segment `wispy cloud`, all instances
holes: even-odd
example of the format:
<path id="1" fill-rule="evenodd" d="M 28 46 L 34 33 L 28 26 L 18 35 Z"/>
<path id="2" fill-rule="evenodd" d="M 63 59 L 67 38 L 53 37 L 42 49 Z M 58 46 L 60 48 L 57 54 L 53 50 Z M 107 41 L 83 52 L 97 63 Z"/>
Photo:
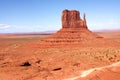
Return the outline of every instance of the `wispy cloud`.
<path id="1" fill-rule="evenodd" d="M 0 24 L 0 29 L 7 29 L 11 27 L 11 25 L 5 24 Z"/>
<path id="2" fill-rule="evenodd" d="M 19 33 L 32 32 L 38 32 L 47 31 L 51 31 L 58 30 L 59 27 L 57 27 L 58 25 L 57 24 L 55 25 L 49 26 L 48 24 L 47 26 L 43 25 L 10 25 L 4 24 L 0 24 L 0 33 Z"/>

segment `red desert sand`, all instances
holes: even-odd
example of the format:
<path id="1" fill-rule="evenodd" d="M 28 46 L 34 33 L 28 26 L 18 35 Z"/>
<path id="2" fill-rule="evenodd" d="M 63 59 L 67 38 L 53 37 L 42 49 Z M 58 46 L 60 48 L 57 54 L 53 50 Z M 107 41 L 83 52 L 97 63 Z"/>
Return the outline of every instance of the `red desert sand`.
<path id="1" fill-rule="evenodd" d="M 64 10 L 62 13 L 62 28 L 58 31 L 52 35 L 45 37 L 47 35 L 41 35 L 43 36 L 38 35 L 34 35 L 30 36 L 30 35 L 26 37 L 22 35 L 19 37 L 15 35 L 11 37 L 7 35 L 3 35 L 0 39 L 0 80 L 120 80 L 120 37 L 118 36 L 114 38 L 108 37 L 110 38 L 103 38 L 107 36 L 103 34 L 98 33 L 101 35 L 96 34 L 89 30 L 87 26 L 86 16 L 84 13 L 83 19 L 81 19 L 79 11 L 73 10 Z M 120 35 L 120 33 L 117 33 L 117 35 Z"/>

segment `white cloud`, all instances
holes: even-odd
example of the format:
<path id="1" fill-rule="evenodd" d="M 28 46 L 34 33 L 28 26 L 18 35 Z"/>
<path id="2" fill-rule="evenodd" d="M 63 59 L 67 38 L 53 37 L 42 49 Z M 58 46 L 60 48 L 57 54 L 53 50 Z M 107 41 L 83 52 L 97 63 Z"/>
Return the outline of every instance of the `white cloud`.
<path id="1" fill-rule="evenodd" d="M 7 29 L 11 27 L 11 25 L 5 24 L 0 24 L 0 29 Z"/>

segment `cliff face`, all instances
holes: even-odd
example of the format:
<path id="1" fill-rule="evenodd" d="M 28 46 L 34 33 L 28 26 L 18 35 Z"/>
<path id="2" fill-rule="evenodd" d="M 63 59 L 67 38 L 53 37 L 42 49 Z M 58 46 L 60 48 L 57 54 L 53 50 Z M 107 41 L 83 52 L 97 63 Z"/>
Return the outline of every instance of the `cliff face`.
<path id="1" fill-rule="evenodd" d="M 79 11 L 75 10 L 64 10 L 62 13 L 62 28 L 87 28 L 86 19 L 86 17 L 84 13 L 84 18 L 82 19 L 84 19 L 83 21 L 80 17 L 80 15 Z"/>

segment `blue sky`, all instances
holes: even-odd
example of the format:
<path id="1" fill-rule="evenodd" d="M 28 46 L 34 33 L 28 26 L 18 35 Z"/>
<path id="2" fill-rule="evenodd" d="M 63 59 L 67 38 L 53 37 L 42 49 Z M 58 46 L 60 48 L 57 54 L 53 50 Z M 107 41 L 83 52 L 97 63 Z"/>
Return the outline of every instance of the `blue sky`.
<path id="1" fill-rule="evenodd" d="M 94 30 L 115 29 L 120 29 L 120 0 L 0 0 L 0 33 L 15 33 L 30 32 L 34 32 L 53 31 L 58 30 L 62 27 L 61 24 L 61 14 L 64 9 L 69 9 L 69 10 L 73 9 L 81 11 L 80 12 L 81 18 L 83 17 L 83 13 L 85 12 L 87 16 L 87 24 L 90 30 Z"/>

